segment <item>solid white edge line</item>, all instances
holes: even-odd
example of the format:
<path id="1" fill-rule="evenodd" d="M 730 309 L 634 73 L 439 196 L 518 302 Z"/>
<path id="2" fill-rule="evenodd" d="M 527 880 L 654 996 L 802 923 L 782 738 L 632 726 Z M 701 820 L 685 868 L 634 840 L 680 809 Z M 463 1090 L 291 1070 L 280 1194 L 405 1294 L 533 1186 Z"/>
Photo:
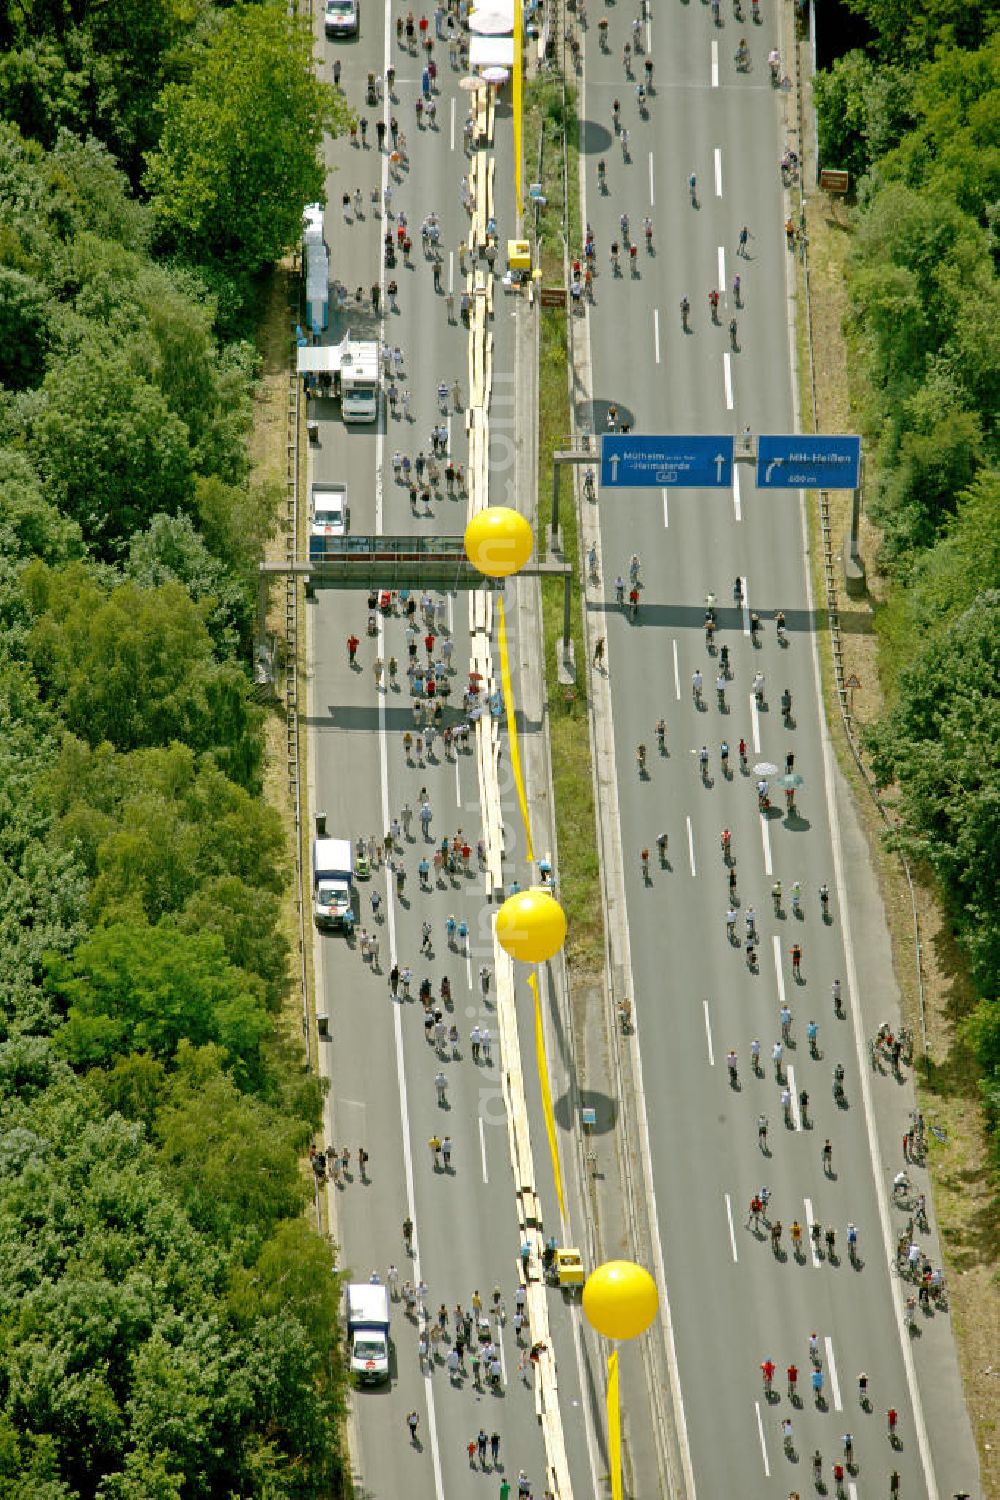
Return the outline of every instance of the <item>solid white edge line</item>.
<path id="1" fill-rule="evenodd" d="M 710 1066 L 714 1068 L 714 1051 L 709 1008 L 709 1004 L 706 999 L 703 1004 L 708 1060 Z"/>

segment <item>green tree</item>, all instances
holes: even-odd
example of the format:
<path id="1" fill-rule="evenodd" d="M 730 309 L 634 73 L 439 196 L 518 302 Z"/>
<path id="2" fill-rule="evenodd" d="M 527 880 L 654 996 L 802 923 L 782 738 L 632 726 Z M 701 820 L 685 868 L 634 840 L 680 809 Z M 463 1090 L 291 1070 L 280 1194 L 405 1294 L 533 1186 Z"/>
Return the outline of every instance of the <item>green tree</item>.
<path id="1" fill-rule="evenodd" d="M 178 583 L 144 590 L 129 582 L 105 594 L 78 564 L 58 572 L 32 564 L 23 573 L 24 590 L 36 617 L 28 646 L 42 692 L 58 707 L 70 729 L 93 745 L 105 740 L 124 750 L 179 740 L 196 751 L 212 751 L 225 773 L 242 785 L 255 785 L 260 763 L 260 711 L 252 701 L 245 676 L 233 665 L 217 665 L 201 612 Z"/>
<path id="2" fill-rule="evenodd" d="M 0 265 L 0 380 L 14 390 L 37 384 L 43 375 L 49 338 L 49 292 L 44 285 L 15 269 Z"/>
<path id="3" fill-rule="evenodd" d="M 135 374 L 124 355 L 89 351 L 69 356 L 51 366 L 43 386 L 47 402 L 31 436 L 35 462 L 52 486 L 53 499 L 80 525 L 86 538 L 105 558 L 115 558 L 129 536 L 158 511 L 176 512 L 191 500 L 191 456 L 185 424 L 171 413 L 160 390 Z"/>
<path id="4" fill-rule="evenodd" d="M 210 1046 L 197 1051 L 184 1041 L 177 1051 L 176 1066 L 157 1117 L 154 1134 L 160 1146 L 160 1168 L 195 1227 L 227 1246 L 239 1242 L 244 1256 L 254 1257 L 279 1221 L 301 1213 L 310 1189 L 299 1164 L 308 1142 L 308 1127 L 259 1100 L 241 1093 L 222 1070 L 224 1059 Z"/>
<path id="5" fill-rule="evenodd" d="M 283 3 L 260 4 L 229 11 L 201 53 L 195 57 L 189 82 L 167 85 L 162 95 L 163 129 L 158 148 L 149 155 L 145 181 L 163 237 L 194 258 L 215 257 L 252 273 L 280 257 L 300 237 L 302 205 L 323 197 L 324 170 L 319 156 L 324 130 L 336 133 L 346 115 L 342 96 L 315 77 L 312 34 L 306 22 L 289 17 Z"/>
<path id="6" fill-rule="evenodd" d="M 147 1051 L 155 1058 L 170 1062 L 183 1041 L 198 1046 L 216 1042 L 224 1051 L 230 1067 L 241 1081 L 251 1085 L 260 1073 L 260 1045 L 270 1030 L 260 981 L 229 965 L 221 940 L 214 935 L 184 934 L 168 919 L 154 926 L 121 920 L 96 930 L 77 948 L 70 961 L 54 960 L 50 967 L 48 986 L 67 1006 L 67 1021 L 58 1043 L 71 1062 L 83 1067 L 102 1064 L 131 1051 Z"/>
<path id="7" fill-rule="evenodd" d="M 153 517 L 146 529 L 133 535 L 124 572 L 146 590 L 175 580 L 184 586 L 196 604 L 205 606 L 203 613 L 219 656 L 234 656 L 242 642 L 248 640 L 252 623 L 251 604 L 246 592 L 229 574 L 224 564 L 210 552 L 191 519 L 187 515 L 171 516 L 160 514 Z"/>
<path id="8" fill-rule="evenodd" d="M 898 140 L 905 121 L 911 85 L 910 77 L 902 67 L 889 64 L 878 65 L 862 51 L 854 50 L 835 60 L 829 69 L 819 72 L 813 82 L 819 133 L 820 166 L 849 171 L 852 190 L 856 191 L 874 161 L 879 158 Z"/>
<path id="9" fill-rule="evenodd" d="M 991 26 L 989 6 L 969 5 L 963 0 L 912 0 L 908 5 L 899 5 L 893 0 L 849 0 L 850 8 L 865 19 L 876 34 L 876 45 L 880 56 L 889 61 L 904 61 L 910 65 L 932 56 L 939 47 L 973 48 L 980 45 Z"/>
<path id="10" fill-rule="evenodd" d="M 897 784 L 903 826 L 898 839 L 913 855 L 926 861 L 938 878 L 966 950 L 979 994 L 996 996 L 1000 982 L 1000 810 L 1000 592 L 979 594 L 968 608 L 924 643 L 913 641 L 909 662 L 899 673 L 894 708 L 867 736 L 876 775 L 881 785 Z"/>
<path id="11" fill-rule="evenodd" d="M 3 540 L 2 551 L 6 558 L 39 557 L 50 563 L 58 563 L 81 554 L 82 546 L 79 528 L 45 497 L 41 480 L 26 454 L 8 447 L 0 447 L 0 534 Z"/>

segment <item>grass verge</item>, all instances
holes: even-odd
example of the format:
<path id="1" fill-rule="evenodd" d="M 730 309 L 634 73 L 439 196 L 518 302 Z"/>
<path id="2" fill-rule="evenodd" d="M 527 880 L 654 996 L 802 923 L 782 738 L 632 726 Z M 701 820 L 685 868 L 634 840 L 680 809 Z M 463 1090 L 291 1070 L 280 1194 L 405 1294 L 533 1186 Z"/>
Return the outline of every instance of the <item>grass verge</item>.
<path id="1" fill-rule="evenodd" d="M 604 945 L 589 730 L 585 645 L 582 620 L 577 516 L 572 473 L 567 466 L 559 466 L 559 516 L 563 554 L 575 567 L 571 603 L 571 633 L 578 681 L 571 687 L 559 682 L 558 664 L 562 655 L 564 587 L 560 579 L 542 579 L 543 625 L 550 742 L 559 845 L 560 892 L 569 923 L 566 955 L 571 981 L 601 971 Z M 539 148 L 542 144 L 540 181 L 546 206 L 536 209 L 535 242 L 543 287 L 563 286 L 565 246 L 562 231 L 564 205 L 568 196 L 568 223 L 579 224 L 577 129 L 574 94 L 556 79 L 530 81 L 524 93 L 524 137 L 529 176 L 538 181 Z M 538 391 L 538 548 L 546 546 L 551 524 L 553 453 L 567 441 L 571 428 L 567 359 L 566 310 L 565 305 L 540 308 Z M 563 179 L 563 142 L 565 138 L 568 180 Z"/>

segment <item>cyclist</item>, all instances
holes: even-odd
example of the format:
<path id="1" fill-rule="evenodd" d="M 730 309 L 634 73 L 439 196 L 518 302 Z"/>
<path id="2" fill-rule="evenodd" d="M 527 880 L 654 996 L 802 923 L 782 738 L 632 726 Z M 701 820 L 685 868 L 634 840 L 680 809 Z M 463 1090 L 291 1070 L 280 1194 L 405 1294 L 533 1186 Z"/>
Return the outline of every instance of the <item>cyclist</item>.
<path id="1" fill-rule="evenodd" d="M 624 604 L 625 583 L 621 575 L 616 578 L 615 585 L 616 601 L 619 606 Z"/>
<path id="2" fill-rule="evenodd" d="M 776 631 L 779 642 L 783 642 L 785 634 L 785 628 L 786 624 L 784 611 L 778 610 L 776 616 Z"/>
<path id="3" fill-rule="evenodd" d="M 812 1464 L 814 1483 L 817 1488 L 820 1488 L 822 1481 L 822 1458 L 818 1449 L 814 1451 Z"/>
<path id="4" fill-rule="evenodd" d="M 774 905 L 775 914 L 779 916 L 781 911 L 782 887 L 780 880 L 776 880 L 772 887 L 772 897 Z"/>
<path id="5" fill-rule="evenodd" d="M 787 1368 L 786 1372 L 787 1388 L 788 1398 L 794 1400 L 796 1394 L 798 1371 L 796 1364 L 792 1363 Z"/>
<path id="6" fill-rule="evenodd" d="M 707 781 L 708 774 L 709 754 L 707 748 L 704 744 L 699 752 L 699 761 L 702 779 Z"/>
<path id="7" fill-rule="evenodd" d="M 662 717 L 657 721 L 656 728 L 656 733 L 659 750 L 661 754 L 665 751 L 666 729 L 665 721 Z"/>
<path id="8" fill-rule="evenodd" d="M 853 1222 L 849 1222 L 847 1226 L 847 1239 L 850 1258 L 854 1261 L 857 1253 L 858 1233 L 857 1229 Z"/>
<path id="9" fill-rule="evenodd" d="M 668 843 L 668 836 L 666 832 L 662 832 L 656 836 L 656 843 L 661 864 L 665 863 L 666 859 Z"/>
<path id="10" fill-rule="evenodd" d="M 853 1441 L 853 1435 L 849 1432 L 843 1435 L 842 1440 L 845 1462 L 848 1467 L 852 1467 L 854 1458 Z"/>
<path id="11" fill-rule="evenodd" d="M 831 988 L 831 993 L 835 1014 L 840 1015 L 841 1011 L 841 980 L 838 978 L 833 981 Z"/>
<path id="12" fill-rule="evenodd" d="M 796 1255 L 801 1248 L 802 1230 L 801 1226 L 797 1220 L 793 1220 L 790 1229 L 790 1233 Z"/>
<path id="13" fill-rule="evenodd" d="M 640 775 L 644 774 L 646 767 L 646 747 L 644 743 L 641 743 L 637 746 L 636 755 L 637 762 Z"/>
<path id="14" fill-rule="evenodd" d="M 697 193 L 696 174 L 692 171 L 689 176 L 688 183 L 692 205 L 696 204 L 697 198 Z"/>
<path id="15" fill-rule="evenodd" d="M 808 1344 L 810 1361 L 814 1366 L 818 1367 L 820 1359 L 818 1334 L 814 1331 L 809 1334 Z"/>
<path id="16" fill-rule="evenodd" d="M 824 881 L 819 888 L 819 895 L 822 912 L 824 919 L 828 916 L 829 904 L 829 892 L 827 884 Z"/>
<path id="17" fill-rule="evenodd" d="M 738 1065 L 737 1055 L 734 1050 L 730 1050 L 727 1056 L 727 1064 L 730 1082 L 732 1086 L 736 1086 L 738 1079 L 737 1069 Z"/>
<path id="18" fill-rule="evenodd" d="M 603 193 L 606 189 L 606 163 L 603 158 L 598 161 L 597 171 L 599 188 Z M 607 25 L 606 21 L 602 24 Z"/>
<path id="19" fill-rule="evenodd" d="M 814 1058 L 818 1056 L 818 1047 L 817 1043 L 818 1035 L 818 1029 L 817 1024 L 811 1019 L 807 1025 L 806 1033 L 810 1054 Z"/>
<path id="20" fill-rule="evenodd" d="M 651 218 L 646 216 L 643 221 L 643 225 L 645 240 L 647 251 L 652 252 L 653 227 Z"/>
<path id="21" fill-rule="evenodd" d="M 641 564 L 640 559 L 637 553 L 633 553 L 629 562 L 629 575 L 630 581 L 633 585 L 637 583 L 639 577 Z"/>
<path id="22" fill-rule="evenodd" d="M 649 852 L 648 848 L 643 848 L 640 855 L 642 872 L 644 880 L 648 883 L 649 875 Z"/>
<path id="23" fill-rule="evenodd" d="M 769 1358 L 762 1362 L 760 1366 L 762 1374 L 764 1391 L 767 1398 L 770 1398 L 775 1367 L 773 1360 Z"/>
<path id="24" fill-rule="evenodd" d="M 724 862 L 728 863 L 731 850 L 731 833 L 728 828 L 724 828 L 721 833 L 720 840 L 724 858 Z"/>
<path id="25" fill-rule="evenodd" d="M 620 102 L 618 98 L 614 98 L 612 105 L 613 124 L 616 134 L 620 124 Z"/>
<path id="26" fill-rule="evenodd" d="M 692 691 L 694 702 L 700 706 L 702 693 L 703 679 L 700 670 L 696 670 L 692 676 Z"/>
<path id="27" fill-rule="evenodd" d="M 823 1389 L 823 1372 L 819 1367 L 813 1370 L 811 1377 L 811 1384 L 814 1395 L 818 1405 L 822 1397 Z"/>
<path id="28" fill-rule="evenodd" d="M 628 214 L 624 212 L 620 216 L 620 229 L 622 240 L 627 246 L 630 242 L 630 227 Z"/>
<path id="29" fill-rule="evenodd" d="M 862 1407 L 866 1406 L 868 1399 L 868 1386 L 869 1380 L 866 1372 L 863 1371 L 858 1374 L 858 1391 L 859 1403 Z"/>
<path id="30" fill-rule="evenodd" d="M 758 1073 L 760 1064 L 760 1053 L 761 1045 L 759 1039 L 754 1038 L 750 1045 L 752 1069 L 756 1077 Z"/>

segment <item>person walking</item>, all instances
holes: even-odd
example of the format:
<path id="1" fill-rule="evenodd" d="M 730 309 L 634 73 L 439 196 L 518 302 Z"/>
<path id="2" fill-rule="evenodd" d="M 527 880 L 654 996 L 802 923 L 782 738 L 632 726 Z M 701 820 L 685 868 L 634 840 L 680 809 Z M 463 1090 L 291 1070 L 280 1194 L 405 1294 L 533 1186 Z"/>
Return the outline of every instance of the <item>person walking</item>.
<path id="1" fill-rule="evenodd" d="M 389 981 L 390 991 L 394 999 L 398 993 L 400 977 L 400 971 L 398 963 L 394 963 L 391 968 L 389 974 Z"/>
<path id="2" fill-rule="evenodd" d="M 445 1170 L 449 1171 L 451 1167 L 452 1153 L 452 1138 L 447 1135 L 442 1138 L 441 1148 L 443 1163 Z"/>
<path id="3" fill-rule="evenodd" d="M 440 1164 L 439 1159 L 442 1147 L 442 1140 L 435 1134 L 428 1140 L 428 1146 L 432 1155 L 432 1160 L 435 1170 Z"/>
<path id="4" fill-rule="evenodd" d="M 593 664 L 597 668 L 603 667 L 605 658 L 605 637 L 601 636 L 597 641 L 594 650 Z"/>
<path id="5" fill-rule="evenodd" d="M 413 1409 L 406 1415 L 406 1422 L 410 1435 L 411 1442 L 414 1446 L 418 1446 L 418 1436 L 417 1436 L 419 1421 L 418 1413 Z"/>

